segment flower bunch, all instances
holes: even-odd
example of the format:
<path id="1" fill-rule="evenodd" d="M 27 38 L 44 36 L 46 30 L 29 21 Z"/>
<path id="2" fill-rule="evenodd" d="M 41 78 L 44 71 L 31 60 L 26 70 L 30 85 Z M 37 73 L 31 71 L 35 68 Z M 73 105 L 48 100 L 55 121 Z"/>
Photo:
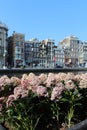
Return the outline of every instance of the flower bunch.
<path id="1" fill-rule="evenodd" d="M 0 80 L 0 91 L 5 90 L 6 87 L 11 85 L 12 84 L 12 80 L 11 82 L 10 77 L 9 79 L 7 75 L 5 75 L 1 77 Z"/>

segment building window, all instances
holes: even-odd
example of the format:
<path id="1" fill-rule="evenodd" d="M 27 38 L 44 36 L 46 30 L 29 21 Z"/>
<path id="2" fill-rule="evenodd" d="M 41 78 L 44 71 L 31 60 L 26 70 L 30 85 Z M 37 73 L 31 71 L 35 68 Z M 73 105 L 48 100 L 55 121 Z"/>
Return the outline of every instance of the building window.
<path id="1" fill-rule="evenodd" d="M 17 48 L 17 52 L 20 52 L 20 48 Z"/>
<path id="2" fill-rule="evenodd" d="M 16 43 L 17 48 L 18 47 L 20 46 L 20 42 L 18 40 Z"/>
<path id="3" fill-rule="evenodd" d="M 21 55 L 20 54 L 16 54 L 16 59 L 20 59 L 21 57 Z"/>

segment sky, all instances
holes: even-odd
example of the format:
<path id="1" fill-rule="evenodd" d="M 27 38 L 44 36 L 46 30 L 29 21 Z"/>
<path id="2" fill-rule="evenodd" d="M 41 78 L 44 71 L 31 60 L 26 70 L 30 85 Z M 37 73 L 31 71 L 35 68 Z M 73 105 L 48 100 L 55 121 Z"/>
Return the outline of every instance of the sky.
<path id="1" fill-rule="evenodd" d="M 73 35 L 77 36 L 80 40 L 85 41 L 87 41 L 87 0 L 0 0 L 0 21 L 1 21 L 7 25 L 9 30 L 8 31 L 8 36 L 11 36 L 13 32 L 14 31 L 18 33 L 22 33 L 25 34 L 25 39 L 26 41 L 32 38 L 36 38 L 41 41 L 41 40 L 48 39 L 48 38 L 51 39 L 55 40 L 55 44 L 58 44 L 58 42 L 68 36 Z"/>

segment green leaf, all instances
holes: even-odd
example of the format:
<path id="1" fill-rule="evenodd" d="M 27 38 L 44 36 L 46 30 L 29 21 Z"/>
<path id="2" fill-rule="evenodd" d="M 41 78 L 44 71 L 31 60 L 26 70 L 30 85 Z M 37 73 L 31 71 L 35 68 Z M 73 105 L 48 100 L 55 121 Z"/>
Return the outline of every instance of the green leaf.
<path id="1" fill-rule="evenodd" d="M 60 102 L 68 102 L 70 101 L 66 98 L 62 98 L 61 97 Z"/>
<path id="2" fill-rule="evenodd" d="M 37 119 L 33 128 L 33 130 L 35 130 L 36 126 L 37 126 L 39 121 L 43 114 L 41 115 L 39 116 L 41 117 L 37 117 Z"/>

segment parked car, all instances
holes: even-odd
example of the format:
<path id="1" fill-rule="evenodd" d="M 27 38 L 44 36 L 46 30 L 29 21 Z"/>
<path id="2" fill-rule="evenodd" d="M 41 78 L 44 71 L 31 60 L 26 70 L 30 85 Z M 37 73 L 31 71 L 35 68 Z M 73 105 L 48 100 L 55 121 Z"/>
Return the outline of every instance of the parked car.
<path id="1" fill-rule="evenodd" d="M 62 65 L 58 65 L 56 64 L 55 68 L 63 68 L 63 66 Z"/>

